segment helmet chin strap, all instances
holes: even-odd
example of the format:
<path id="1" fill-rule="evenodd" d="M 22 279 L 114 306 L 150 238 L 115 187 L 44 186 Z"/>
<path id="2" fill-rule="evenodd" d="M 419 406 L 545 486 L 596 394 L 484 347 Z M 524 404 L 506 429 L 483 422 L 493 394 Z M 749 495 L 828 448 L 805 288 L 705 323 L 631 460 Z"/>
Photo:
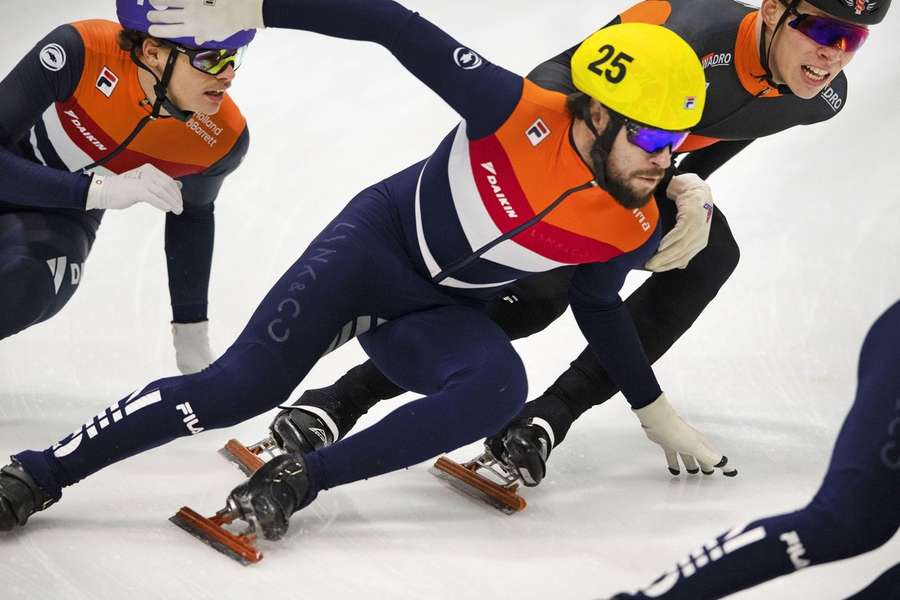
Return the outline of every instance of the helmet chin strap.
<path id="1" fill-rule="evenodd" d="M 759 54 L 760 62 L 765 72 L 760 78 L 766 81 L 768 85 L 782 94 L 792 94 L 790 87 L 785 84 L 779 84 L 774 81 L 772 72 L 769 63 L 769 59 L 771 55 L 771 48 L 774 42 L 775 37 L 786 21 L 792 10 L 799 6 L 800 0 L 791 0 L 786 5 L 784 0 L 779 0 L 786 8 L 772 32 L 771 38 L 767 45 L 765 41 L 765 23 L 760 27 Z"/>
<path id="2" fill-rule="evenodd" d="M 610 120 L 603 132 L 599 133 L 594 125 L 589 106 L 585 110 L 582 119 L 596 139 L 591 149 L 592 169 L 596 183 L 606 190 L 606 175 L 604 165 L 611 152 L 614 141 L 619 132 L 624 125 L 624 120 L 618 117 L 614 112 L 607 108 Z"/>
<path id="3" fill-rule="evenodd" d="M 186 122 L 192 117 L 193 113 L 181 110 L 167 97 L 167 90 L 177 58 L 177 52 L 173 50 L 169 56 L 164 70 L 162 79 L 158 78 L 154 72 L 137 58 L 137 48 L 132 48 L 131 57 L 137 66 L 149 72 L 157 82 L 153 87 L 156 98 L 151 113 L 140 120 L 129 135 L 114 149 L 106 155 L 82 168 L 82 172 L 86 173 L 109 162 L 124 151 L 150 121 L 155 120 L 161 116 L 161 112 L 164 108 L 174 119 Z M 145 98 L 145 103 L 150 103 Z"/>
<path id="4" fill-rule="evenodd" d="M 157 77 L 156 73 L 143 63 L 137 56 L 137 48 L 132 48 L 131 53 L 131 57 L 134 63 L 140 68 L 150 73 L 156 82 L 152 88 L 156 97 L 151 113 L 151 119 L 159 118 L 163 109 L 172 117 L 180 121 L 186 122 L 193 116 L 193 112 L 183 110 L 176 106 L 168 97 L 168 88 L 177 59 L 178 52 L 174 50 L 170 52 L 165 66 L 163 72 L 162 78 Z"/>

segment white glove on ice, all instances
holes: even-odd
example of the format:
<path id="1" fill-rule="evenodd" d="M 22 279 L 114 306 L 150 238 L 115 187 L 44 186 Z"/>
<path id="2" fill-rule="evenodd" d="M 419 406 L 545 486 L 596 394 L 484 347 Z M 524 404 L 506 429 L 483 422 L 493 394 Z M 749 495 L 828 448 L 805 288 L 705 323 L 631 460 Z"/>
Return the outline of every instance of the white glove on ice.
<path id="1" fill-rule="evenodd" d="M 704 180 L 694 173 L 687 173 L 672 178 L 666 192 L 668 197 L 675 202 L 677 209 L 676 225 L 662 240 L 657 252 L 645 265 L 648 270 L 659 272 L 666 271 L 676 268 L 684 269 L 693 257 L 707 246 L 714 207 L 711 190 Z"/>
<path id="2" fill-rule="evenodd" d="M 639 419 L 647 437 L 663 448 L 670 473 L 677 476 L 680 472 L 678 456 L 679 453 L 688 473 L 695 474 L 700 470 L 707 475 L 713 474 L 716 468 L 722 469 L 724 475 L 731 477 L 737 475 L 737 470 L 729 460 L 706 440 L 704 436 L 682 420 L 666 399 L 665 394 L 661 394 L 656 400 L 647 406 L 633 411 Z"/>
<path id="3" fill-rule="evenodd" d="M 172 323 L 173 341 L 176 353 L 176 363 L 180 372 L 185 375 L 199 372 L 207 367 L 213 362 L 214 358 L 210 345 L 208 334 L 208 321 L 194 323 Z"/>
<path id="4" fill-rule="evenodd" d="M 242 30 L 264 28 L 262 9 L 263 0 L 216 0 L 212 2 L 208 0 L 151 0 L 151 4 L 156 8 L 168 7 L 167 10 L 148 11 L 148 19 L 152 24 L 147 31 L 152 37 L 163 38 L 193 37 L 198 44 L 203 44 L 209 41 L 221 41 Z"/>
<path id="5" fill-rule="evenodd" d="M 86 201 L 86 209 L 124 209 L 140 202 L 145 202 L 165 212 L 172 212 L 177 215 L 182 213 L 183 205 L 181 193 L 181 183 L 176 181 L 149 163 L 118 175 L 102 176 L 94 174 L 88 189 Z"/>

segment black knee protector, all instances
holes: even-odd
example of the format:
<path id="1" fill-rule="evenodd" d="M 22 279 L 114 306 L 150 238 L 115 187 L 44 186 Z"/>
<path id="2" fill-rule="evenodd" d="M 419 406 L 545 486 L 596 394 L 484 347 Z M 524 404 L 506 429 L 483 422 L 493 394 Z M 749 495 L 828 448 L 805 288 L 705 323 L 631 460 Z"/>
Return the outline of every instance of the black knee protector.
<path id="1" fill-rule="evenodd" d="M 559 268 L 548 272 L 532 276 L 516 282 L 505 289 L 501 295 L 490 303 L 487 308 L 488 316 L 501 327 L 510 339 L 520 339 L 541 331 L 563 314 L 569 305 L 568 293 L 574 269 L 570 268 Z"/>

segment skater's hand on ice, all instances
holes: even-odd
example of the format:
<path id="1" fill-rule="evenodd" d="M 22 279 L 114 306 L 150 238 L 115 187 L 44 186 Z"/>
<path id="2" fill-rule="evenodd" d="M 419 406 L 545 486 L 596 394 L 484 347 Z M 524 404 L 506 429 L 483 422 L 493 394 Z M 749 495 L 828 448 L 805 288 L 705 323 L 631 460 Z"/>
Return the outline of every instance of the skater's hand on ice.
<path id="1" fill-rule="evenodd" d="M 102 176 L 94 174 L 88 189 L 86 200 L 86 209 L 124 209 L 141 202 L 147 203 L 165 212 L 172 212 L 179 216 L 183 210 L 183 203 L 181 193 L 181 184 L 151 164 L 147 163 L 141 166 L 117 175 Z"/>
<path id="2" fill-rule="evenodd" d="M 708 241 L 714 207 L 710 188 L 700 177 L 692 173 L 687 173 L 673 178 L 667 189 L 667 196 L 674 201 L 677 207 L 676 223 L 673 229 L 665 235 L 661 241 L 657 252 L 645 265 L 648 270 L 658 272 L 685 268 L 693 257 L 705 248 Z"/>
<path id="3" fill-rule="evenodd" d="M 214 355 L 211 348 L 208 333 L 208 320 L 196 323 L 172 323 L 173 342 L 175 350 L 177 367 L 181 373 L 186 375 L 199 372 L 209 366 L 214 361 Z"/>
<path id="4" fill-rule="evenodd" d="M 682 420 L 666 399 L 665 394 L 661 394 L 655 401 L 643 408 L 634 410 L 648 438 L 663 448 L 670 473 L 674 475 L 680 475 L 679 455 L 688 473 L 695 474 L 700 471 L 707 475 L 713 474 L 716 469 L 721 469 L 724 475 L 731 477 L 737 475 L 737 468 L 700 433 Z"/>
<path id="5" fill-rule="evenodd" d="M 156 8 L 166 7 L 166 9 L 147 12 L 148 19 L 152 24 L 148 31 L 151 36 L 161 38 L 169 38 L 194 37 L 197 44 L 203 44 L 209 41 L 221 41 L 242 30 L 263 28 L 262 0 L 219 0 L 212 2 L 205 0 L 151 0 L 151 4 Z"/>

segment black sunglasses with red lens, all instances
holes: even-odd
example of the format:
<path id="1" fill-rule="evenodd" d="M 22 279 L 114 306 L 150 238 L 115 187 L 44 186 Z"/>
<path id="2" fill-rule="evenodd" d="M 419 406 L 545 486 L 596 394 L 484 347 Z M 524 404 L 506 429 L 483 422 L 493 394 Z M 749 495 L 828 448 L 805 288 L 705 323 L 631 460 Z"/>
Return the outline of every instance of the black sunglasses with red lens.
<path id="1" fill-rule="evenodd" d="M 787 23 L 790 27 L 798 31 L 822 46 L 833 48 L 849 53 L 856 52 L 867 39 L 869 32 L 867 28 L 855 25 L 824 16 L 800 13 L 791 7 L 790 11 L 796 18 Z"/>

